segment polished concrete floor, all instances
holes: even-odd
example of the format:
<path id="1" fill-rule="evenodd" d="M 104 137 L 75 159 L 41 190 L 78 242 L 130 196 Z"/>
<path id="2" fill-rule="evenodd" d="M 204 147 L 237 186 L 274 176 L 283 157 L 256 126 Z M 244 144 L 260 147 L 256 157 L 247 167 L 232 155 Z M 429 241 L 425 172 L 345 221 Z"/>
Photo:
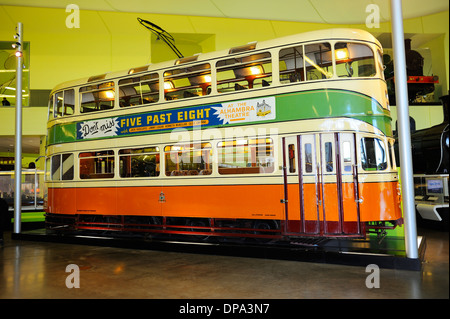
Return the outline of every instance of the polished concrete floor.
<path id="1" fill-rule="evenodd" d="M 427 246 L 422 271 L 415 271 L 392 269 L 380 269 L 379 288 L 368 288 L 365 281 L 372 272 L 367 272 L 365 267 L 268 259 L 222 256 L 162 251 L 41 242 L 25 240 L 12 240 L 9 232 L 5 234 L 5 243 L 0 248 L 0 299 L 23 298 L 111 298 L 212 299 L 253 299 L 358 298 L 369 299 L 376 298 L 449 298 L 449 259 L 448 232 L 419 229 L 419 235 L 426 236 Z M 75 274 L 65 269 L 70 263 L 79 266 L 79 280 L 80 288 L 66 288 L 66 278 Z"/>

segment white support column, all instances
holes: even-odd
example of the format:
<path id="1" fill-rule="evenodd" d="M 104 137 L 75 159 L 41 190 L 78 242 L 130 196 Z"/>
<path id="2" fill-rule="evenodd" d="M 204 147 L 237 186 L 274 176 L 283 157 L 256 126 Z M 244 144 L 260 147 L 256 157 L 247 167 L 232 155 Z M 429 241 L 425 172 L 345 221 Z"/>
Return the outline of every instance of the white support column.
<path id="1" fill-rule="evenodd" d="M 411 141 L 407 84 L 406 63 L 402 11 L 402 5 L 401 0 L 391 0 L 391 16 L 393 43 L 393 47 L 395 66 L 394 72 L 398 125 L 399 147 L 401 178 L 402 198 L 405 229 L 405 239 L 406 253 L 408 258 L 418 258 L 418 247 L 414 195 L 414 186 L 411 145 Z"/>
<path id="2" fill-rule="evenodd" d="M 23 63 L 22 24 L 20 21 L 17 25 L 15 38 L 16 42 L 15 44 L 17 61 L 16 78 L 16 106 L 15 119 L 16 123 L 15 132 L 15 177 L 14 210 L 14 233 L 21 233 L 21 182 L 22 172 L 21 168 L 22 162 L 22 73 Z"/>

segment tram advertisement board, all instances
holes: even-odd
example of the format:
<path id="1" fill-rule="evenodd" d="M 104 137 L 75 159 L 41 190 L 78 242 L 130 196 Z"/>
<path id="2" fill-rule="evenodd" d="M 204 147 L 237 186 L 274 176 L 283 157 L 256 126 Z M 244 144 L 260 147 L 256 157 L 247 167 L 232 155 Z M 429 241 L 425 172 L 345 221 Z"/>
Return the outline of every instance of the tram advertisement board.
<path id="1" fill-rule="evenodd" d="M 110 137 L 155 132 L 184 128 L 218 126 L 272 120 L 276 119 L 276 106 L 275 97 L 266 97 L 262 98 L 229 102 L 204 106 L 196 106 L 192 107 L 143 113 L 114 117 L 85 121 L 77 123 L 77 140 L 81 140 L 106 137 Z"/>

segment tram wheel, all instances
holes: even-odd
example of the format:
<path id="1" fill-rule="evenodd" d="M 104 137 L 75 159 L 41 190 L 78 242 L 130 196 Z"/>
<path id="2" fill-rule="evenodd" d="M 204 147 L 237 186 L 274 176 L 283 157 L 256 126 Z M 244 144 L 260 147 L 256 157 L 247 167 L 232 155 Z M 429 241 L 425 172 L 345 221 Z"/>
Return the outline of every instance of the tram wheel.
<path id="1" fill-rule="evenodd" d="M 189 229 L 191 230 L 189 231 L 194 232 L 199 231 L 204 232 L 208 230 L 203 229 L 199 229 L 196 227 L 206 227 L 210 226 L 210 222 L 209 219 L 202 219 L 198 218 L 200 219 L 194 219 L 188 220 L 187 225 L 193 227 Z M 210 236 L 200 235 L 193 235 L 197 238 L 203 240 L 207 239 Z"/>
<path id="2" fill-rule="evenodd" d="M 266 235 L 270 234 L 270 233 L 263 231 L 258 231 L 261 230 L 271 230 L 276 228 L 276 226 L 272 221 L 266 220 L 258 220 L 253 223 L 253 228 L 255 229 L 254 234 L 259 235 Z M 255 238 L 257 242 L 265 243 L 271 241 L 271 239 L 269 238 Z"/>

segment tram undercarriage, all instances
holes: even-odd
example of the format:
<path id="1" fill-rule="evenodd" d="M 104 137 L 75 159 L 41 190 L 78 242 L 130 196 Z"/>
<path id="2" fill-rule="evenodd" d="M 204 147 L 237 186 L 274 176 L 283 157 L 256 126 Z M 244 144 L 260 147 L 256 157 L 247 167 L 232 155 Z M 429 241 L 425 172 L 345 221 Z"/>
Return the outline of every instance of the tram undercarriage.
<path id="1" fill-rule="evenodd" d="M 292 224 L 299 224 L 299 221 L 270 220 L 260 219 L 231 219 L 209 218 L 170 217 L 154 216 L 96 215 L 80 214 L 76 215 L 46 214 L 46 226 L 47 230 L 56 232 L 61 234 L 74 231 L 84 231 L 91 234 L 126 237 L 138 237 L 163 239 L 168 238 L 172 235 L 179 235 L 186 238 L 207 241 L 213 238 L 231 239 L 244 242 L 253 238 L 253 242 L 261 242 L 265 243 L 270 241 L 283 242 L 291 242 L 300 244 L 305 240 L 306 245 L 312 241 L 316 243 L 328 238 L 365 238 L 367 233 L 377 233 L 380 238 L 384 236 L 387 229 L 392 229 L 402 224 L 402 220 L 384 222 L 380 223 L 370 222 L 358 222 L 305 221 L 306 227 L 304 232 L 289 232 L 288 229 L 292 229 Z"/>

